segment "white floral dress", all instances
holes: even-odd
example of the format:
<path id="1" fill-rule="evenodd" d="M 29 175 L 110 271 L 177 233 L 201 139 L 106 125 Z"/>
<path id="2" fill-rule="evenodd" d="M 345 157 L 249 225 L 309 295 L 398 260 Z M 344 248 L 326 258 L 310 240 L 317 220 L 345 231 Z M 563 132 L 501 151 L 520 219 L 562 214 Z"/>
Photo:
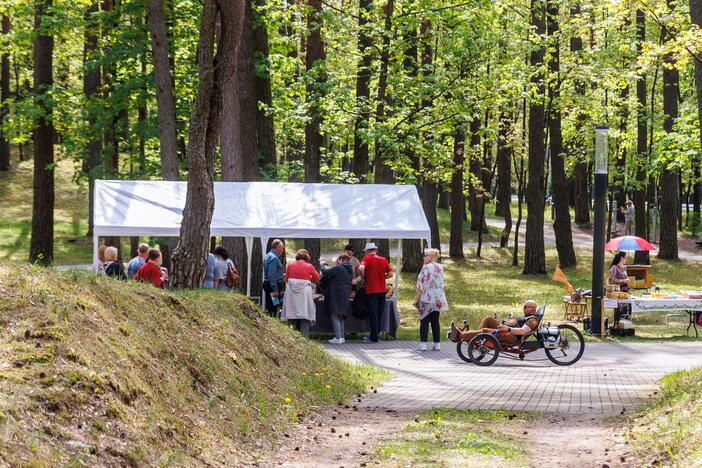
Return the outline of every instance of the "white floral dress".
<path id="1" fill-rule="evenodd" d="M 434 311 L 444 311 L 448 310 L 448 305 L 445 294 L 444 283 L 444 274 L 443 265 L 433 262 L 424 265 L 418 276 L 416 285 L 420 292 L 419 308 L 420 320 Z"/>

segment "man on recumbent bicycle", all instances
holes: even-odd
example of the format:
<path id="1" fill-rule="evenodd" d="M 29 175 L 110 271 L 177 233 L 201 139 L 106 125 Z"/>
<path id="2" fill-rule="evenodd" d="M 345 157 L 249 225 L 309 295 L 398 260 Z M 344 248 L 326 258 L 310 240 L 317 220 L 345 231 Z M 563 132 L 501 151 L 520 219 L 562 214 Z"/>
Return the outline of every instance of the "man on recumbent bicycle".
<path id="1" fill-rule="evenodd" d="M 480 333 L 489 333 L 495 335 L 500 342 L 506 344 L 516 344 L 521 338 L 521 336 L 529 334 L 537 328 L 539 324 L 539 320 L 536 315 L 537 309 L 537 303 L 533 300 L 528 300 L 524 302 L 524 316 L 514 319 L 507 320 L 504 324 L 500 324 L 496 318 L 492 317 L 485 317 L 482 321 L 479 328 L 474 330 L 461 330 L 456 327 L 452 320 L 449 339 L 454 342 L 458 342 L 463 341 L 467 342 Z"/>

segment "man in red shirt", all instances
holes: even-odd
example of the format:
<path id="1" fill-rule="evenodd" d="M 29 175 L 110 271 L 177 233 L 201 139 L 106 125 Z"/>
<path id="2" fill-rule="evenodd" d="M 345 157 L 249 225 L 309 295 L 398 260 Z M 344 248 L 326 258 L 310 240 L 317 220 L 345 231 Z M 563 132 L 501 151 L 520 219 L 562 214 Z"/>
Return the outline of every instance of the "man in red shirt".
<path id="1" fill-rule="evenodd" d="M 380 318 L 385 306 L 385 299 L 387 291 L 387 285 L 385 280 L 393 276 L 393 271 L 387 259 L 381 256 L 377 255 L 377 246 L 373 242 L 366 244 L 365 249 L 366 255 L 361 262 L 359 270 L 364 279 L 367 307 L 369 312 L 370 326 L 371 329 L 369 337 L 364 337 L 364 342 L 366 343 L 379 341 L 378 335 Z"/>

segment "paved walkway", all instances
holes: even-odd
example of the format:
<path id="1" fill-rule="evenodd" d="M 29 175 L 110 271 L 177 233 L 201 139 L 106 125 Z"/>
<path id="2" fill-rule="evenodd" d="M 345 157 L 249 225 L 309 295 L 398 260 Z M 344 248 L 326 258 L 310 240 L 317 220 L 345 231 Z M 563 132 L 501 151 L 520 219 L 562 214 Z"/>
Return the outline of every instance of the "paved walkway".
<path id="1" fill-rule="evenodd" d="M 422 353 L 415 351 L 416 343 L 408 342 L 384 341 L 376 345 L 366 345 L 356 342 L 326 347 L 333 354 L 352 361 L 367 363 L 391 371 L 395 377 L 363 400 L 360 406 L 413 411 L 436 407 L 466 409 L 497 409 L 575 413 L 598 413 L 611 414 L 636 407 L 656 391 L 659 379 L 671 371 L 702 365 L 702 343 L 586 343 L 585 354 L 579 362 L 569 367 L 556 366 L 547 360 L 543 351 L 532 353 L 523 363 L 501 357 L 491 367 L 480 367 L 464 362 L 457 356 L 455 344 L 444 342 L 440 352 L 427 351 Z"/>

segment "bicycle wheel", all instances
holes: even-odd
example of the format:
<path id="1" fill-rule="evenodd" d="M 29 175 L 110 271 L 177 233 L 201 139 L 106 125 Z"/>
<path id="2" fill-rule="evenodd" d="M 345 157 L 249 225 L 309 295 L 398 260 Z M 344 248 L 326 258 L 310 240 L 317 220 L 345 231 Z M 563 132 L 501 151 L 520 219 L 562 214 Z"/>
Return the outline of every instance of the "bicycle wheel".
<path id="1" fill-rule="evenodd" d="M 577 362 L 583 356 L 585 345 L 584 339 L 579 330 L 571 325 L 563 324 L 558 326 L 560 333 L 560 340 L 559 347 L 555 349 L 545 349 L 546 355 L 554 364 L 562 366 L 568 366 Z"/>
<path id="2" fill-rule="evenodd" d="M 459 341 L 457 344 L 456 349 L 457 347 L 457 353 L 462 360 L 466 362 L 472 362 L 469 356 L 468 355 L 468 342 L 466 341 Z"/>
<path id="3" fill-rule="evenodd" d="M 496 361 L 499 355 L 500 346 L 498 340 L 493 335 L 486 333 L 481 333 L 469 341 L 468 346 L 468 356 L 472 362 L 479 366 L 490 366 Z"/>

